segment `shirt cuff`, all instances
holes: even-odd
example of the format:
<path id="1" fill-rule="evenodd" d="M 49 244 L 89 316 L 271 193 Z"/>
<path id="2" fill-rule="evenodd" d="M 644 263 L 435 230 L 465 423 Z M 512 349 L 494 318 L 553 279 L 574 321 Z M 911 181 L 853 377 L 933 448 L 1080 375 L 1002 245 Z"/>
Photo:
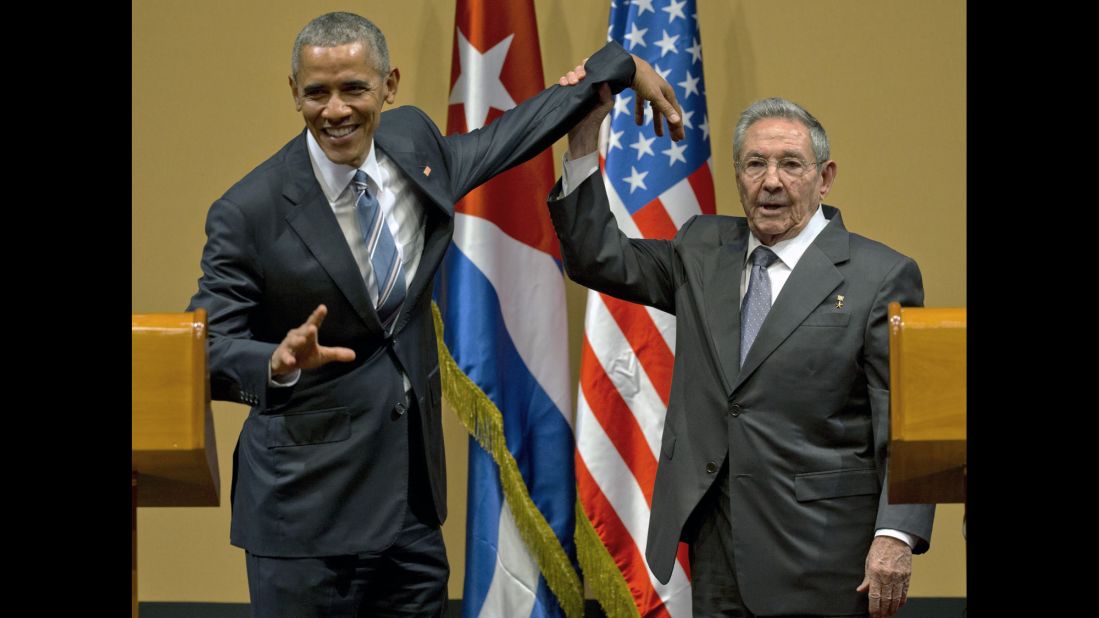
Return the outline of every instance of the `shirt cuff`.
<path id="1" fill-rule="evenodd" d="M 874 537 L 881 536 L 889 536 L 900 540 L 906 543 L 910 548 L 914 548 L 916 544 L 916 537 L 908 533 L 893 529 L 877 529 Z"/>
<path id="2" fill-rule="evenodd" d="M 301 369 L 296 369 L 291 373 L 279 378 L 276 377 L 271 374 L 271 370 L 270 363 L 268 363 L 268 387 L 285 388 L 296 385 L 301 375 Z"/>
<path id="3" fill-rule="evenodd" d="M 573 160 L 569 159 L 567 150 L 563 158 L 562 191 L 560 197 L 567 196 L 577 187 L 598 170 L 599 166 L 598 155 L 598 150 Z"/>

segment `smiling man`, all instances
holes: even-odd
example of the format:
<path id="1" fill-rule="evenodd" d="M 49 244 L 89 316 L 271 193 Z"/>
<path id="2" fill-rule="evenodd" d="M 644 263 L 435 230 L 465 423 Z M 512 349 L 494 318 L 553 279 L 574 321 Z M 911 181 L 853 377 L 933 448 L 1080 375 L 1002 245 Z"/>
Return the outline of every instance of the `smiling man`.
<path id="1" fill-rule="evenodd" d="M 431 283 L 452 236 L 454 203 L 476 186 L 545 149 L 597 103 L 596 83 L 620 90 L 632 85 L 667 120 L 673 137 L 682 136 L 683 127 L 670 86 L 646 64 L 612 43 L 592 55 L 587 64 L 591 83 L 569 87 L 554 86 L 510 110 L 482 130 L 444 137 L 425 113 L 411 106 L 381 111 L 396 100 L 401 72 L 390 64 L 385 38 L 372 22 L 351 13 L 330 13 L 314 19 L 298 35 L 293 46 L 289 83 L 295 105 L 307 128 L 226 192 L 209 210 L 199 284 L 189 308 L 205 307 L 208 315 L 211 396 L 252 405 L 233 458 L 231 543 L 245 549 L 252 613 L 256 616 L 439 616 L 445 611 L 449 570 L 440 526 L 447 515 L 438 358 L 430 306 Z"/>
<path id="2" fill-rule="evenodd" d="M 650 305 L 676 316 L 675 364 L 653 496 L 646 551 L 649 567 L 662 583 L 670 579 L 679 541 L 689 542 L 693 611 L 697 616 L 891 616 L 906 602 L 912 554 L 928 550 L 935 506 L 892 504 L 886 492 L 889 431 L 888 303 L 922 306 L 922 278 L 915 262 L 881 244 L 846 231 L 838 209 L 822 204 L 838 174 L 823 126 L 803 108 L 779 97 L 757 101 L 742 112 L 734 134 L 736 180 L 745 217 L 697 216 L 685 222 L 673 240 L 641 240 L 624 237 L 611 214 L 595 151 L 600 121 L 610 108 L 610 93 L 601 86 L 602 104 L 571 132 L 564 177 L 550 197 L 550 209 L 569 277 L 586 286 L 625 300 Z M 563 83 L 582 83 L 583 71 L 578 68 Z"/>

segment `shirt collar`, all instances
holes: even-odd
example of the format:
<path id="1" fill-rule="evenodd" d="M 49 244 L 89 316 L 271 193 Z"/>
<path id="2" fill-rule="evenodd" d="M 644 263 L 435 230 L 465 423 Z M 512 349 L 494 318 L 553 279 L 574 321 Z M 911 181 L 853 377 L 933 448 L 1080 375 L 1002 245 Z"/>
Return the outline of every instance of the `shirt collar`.
<path id="1" fill-rule="evenodd" d="M 324 193 L 329 201 L 334 203 L 347 187 L 353 178 L 356 171 L 360 169 L 366 173 L 371 180 L 372 188 L 376 193 L 381 175 L 373 140 L 371 140 L 368 154 L 361 167 L 357 168 L 348 165 L 335 163 L 330 160 L 319 145 L 310 131 L 306 131 L 306 135 L 308 150 L 315 175 Z"/>
<path id="2" fill-rule="evenodd" d="M 822 208 L 819 204 L 806 226 L 799 234 L 792 238 L 780 241 L 769 247 L 788 268 L 793 269 L 804 253 L 827 224 L 828 220 L 824 217 Z M 746 265 L 754 249 L 762 244 L 754 233 L 750 233 L 745 260 Z"/>

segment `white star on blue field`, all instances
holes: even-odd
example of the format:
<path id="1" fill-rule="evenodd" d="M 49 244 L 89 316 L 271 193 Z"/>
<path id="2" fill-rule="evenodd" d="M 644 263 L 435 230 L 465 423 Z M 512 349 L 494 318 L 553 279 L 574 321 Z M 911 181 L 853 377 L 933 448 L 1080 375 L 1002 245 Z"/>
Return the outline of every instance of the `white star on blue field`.
<path id="1" fill-rule="evenodd" d="M 655 137 L 651 109 L 646 109 L 645 124 L 638 128 L 633 119 L 635 93 L 629 88 L 617 95 L 612 116 L 606 161 L 606 174 L 630 213 L 634 213 L 694 171 L 710 158 L 709 126 L 705 98 L 701 46 L 693 0 L 619 0 L 612 2 L 608 40 L 618 41 L 628 51 L 644 59 L 672 85 L 684 116 L 685 139 L 677 143 L 671 141 L 666 128 L 664 137 Z"/>

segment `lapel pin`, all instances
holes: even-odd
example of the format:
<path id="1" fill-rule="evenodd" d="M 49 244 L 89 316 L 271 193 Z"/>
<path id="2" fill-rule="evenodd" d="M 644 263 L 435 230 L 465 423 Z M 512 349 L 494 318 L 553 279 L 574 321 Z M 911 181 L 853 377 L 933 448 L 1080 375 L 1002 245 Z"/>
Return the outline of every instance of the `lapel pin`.
<path id="1" fill-rule="evenodd" d="M 431 172 L 431 170 L 430 166 L 425 166 L 423 172 L 423 173 L 425 177 L 429 177 Z"/>
<path id="2" fill-rule="evenodd" d="M 843 295 L 837 295 L 836 299 L 836 303 L 835 307 L 838 308 L 843 308 L 845 296 Z"/>

